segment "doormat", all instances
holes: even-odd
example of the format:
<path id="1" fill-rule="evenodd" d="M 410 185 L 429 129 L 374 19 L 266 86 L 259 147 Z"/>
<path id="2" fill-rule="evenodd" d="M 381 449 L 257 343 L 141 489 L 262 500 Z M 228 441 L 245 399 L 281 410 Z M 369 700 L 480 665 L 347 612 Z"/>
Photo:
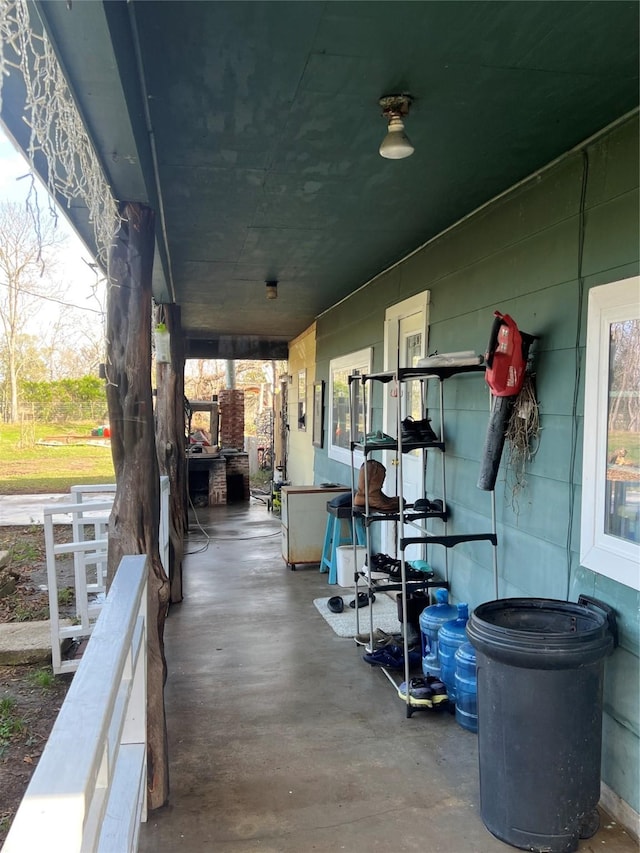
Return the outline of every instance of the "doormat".
<path id="1" fill-rule="evenodd" d="M 354 592 L 342 595 L 345 607 L 343 613 L 334 613 L 327 608 L 328 597 L 315 599 L 313 603 L 320 614 L 336 634 L 341 637 L 353 637 L 357 633 L 356 626 L 356 610 L 349 607 L 349 602 L 355 599 Z M 397 606 L 395 600 L 384 593 L 377 593 L 372 606 L 373 622 L 373 629 L 378 628 L 389 633 L 401 633 L 402 627 L 397 617 Z M 369 606 L 359 608 L 359 633 L 368 633 L 370 625 Z"/>

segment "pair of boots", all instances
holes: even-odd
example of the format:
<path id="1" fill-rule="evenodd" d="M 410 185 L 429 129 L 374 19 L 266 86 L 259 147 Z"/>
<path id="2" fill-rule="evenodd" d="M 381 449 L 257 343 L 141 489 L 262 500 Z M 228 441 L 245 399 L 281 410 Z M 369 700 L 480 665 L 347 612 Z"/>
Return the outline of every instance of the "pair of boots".
<path id="1" fill-rule="evenodd" d="M 399 511 L 399 497 L 387 497 L 382 491 L 382 487 L 386 474 L 386 468 L 378 461 L 369 458 L 361 467 L 359 473 L 358 486 L 353 505 L 360 507 L 365 507 L 367 502 L 367 490 L 368 492 L 368 503 L 369 509 L 381 512 L 395 513 Z M 366 470 L 366 486 L 365 483 L 365 468 Z"/>

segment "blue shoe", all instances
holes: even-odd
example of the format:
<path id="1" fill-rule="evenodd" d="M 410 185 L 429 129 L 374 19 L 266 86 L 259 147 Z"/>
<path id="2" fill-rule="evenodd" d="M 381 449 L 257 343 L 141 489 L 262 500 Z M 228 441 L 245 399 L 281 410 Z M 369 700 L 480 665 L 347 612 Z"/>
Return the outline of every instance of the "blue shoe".
<path id="1" fill-rule="evenodd" d="M 362 656 L 364 660 L 374 666 L 381 666 L 390 669 L 400 670 L 404 668 L 404 656 L 403 647 L 392 644 Z M 417 650 L 409 650 L 409 663 L 410 667 L 420 663 L 421 661 L 421 653 Z"/>
<path id="2" fill-rule="evenodd" d="M 411 706 L 420 707 L 433 708 L 433 691 L 424 678 L 411 678 L 409 684 L 409 697 Z M 397 688 L 398 696 L 406 702 L 407 696 L 407 687 L 406 682 L 402 682 Z"/>
<path id="3" fill-rule="evenodd" d="M 395 645 L 390 645 L 363 655 L 363 660 L 373 666 L 380 666 L 388 669 L 401 670 L 404 666 L 404 658 L 402 648 Z"/>
<path id="4" fill-rule="evenodd" d="M 433 707 L 437 707 L 440 705 L 446 705 L 448 702 L 448 696 L 445 684 L 438 678 L 434 676 L 428 675 L 425 680 L 425 681 L 432 693 L 432 699 Z"/>

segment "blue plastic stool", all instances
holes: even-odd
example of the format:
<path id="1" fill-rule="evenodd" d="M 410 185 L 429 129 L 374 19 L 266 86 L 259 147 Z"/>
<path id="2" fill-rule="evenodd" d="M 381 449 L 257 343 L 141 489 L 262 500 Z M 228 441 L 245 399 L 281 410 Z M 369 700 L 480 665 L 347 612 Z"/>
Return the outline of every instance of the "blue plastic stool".
<path id="1" fill-rule="evenodd" d="M 320 572 L 329 572 L 328 583 L 333 584 L 337 583 L 337 547 L 353 544 L 352 533 L 352 506 L 333 506 L 327 501 L 327 521 L 324 540 Z M 356 514 L 354 517 L 357 545 L 364 546 L 365 542 L 365 536 L 362 515 Z"/>

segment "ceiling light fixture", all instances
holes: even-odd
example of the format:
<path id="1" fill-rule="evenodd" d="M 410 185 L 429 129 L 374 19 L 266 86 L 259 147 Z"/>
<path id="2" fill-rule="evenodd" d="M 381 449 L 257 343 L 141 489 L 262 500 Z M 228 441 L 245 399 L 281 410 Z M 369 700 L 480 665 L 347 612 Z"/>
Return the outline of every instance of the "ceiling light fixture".
<path id="1" fill-rule="evenodd" d="M 266 298 L 270 300 L 276 299 L 278 294 L 277 289 L 278 282 L 275 279 L 270 281 L 265 281 L 266 289 Z"/>
<path id="2" fill-rule="evenodd" d="M 379 152 L 382 157 L 393 160 L 406 158 L 414 152 L 414 147 L 404 131 L 403 118 L 408 114 L 413 98 L 407 94 L 386 95 L 378 100 L 382 110 L 382 114 L 388 122 L 388 131 L 379 148 Z"/>

